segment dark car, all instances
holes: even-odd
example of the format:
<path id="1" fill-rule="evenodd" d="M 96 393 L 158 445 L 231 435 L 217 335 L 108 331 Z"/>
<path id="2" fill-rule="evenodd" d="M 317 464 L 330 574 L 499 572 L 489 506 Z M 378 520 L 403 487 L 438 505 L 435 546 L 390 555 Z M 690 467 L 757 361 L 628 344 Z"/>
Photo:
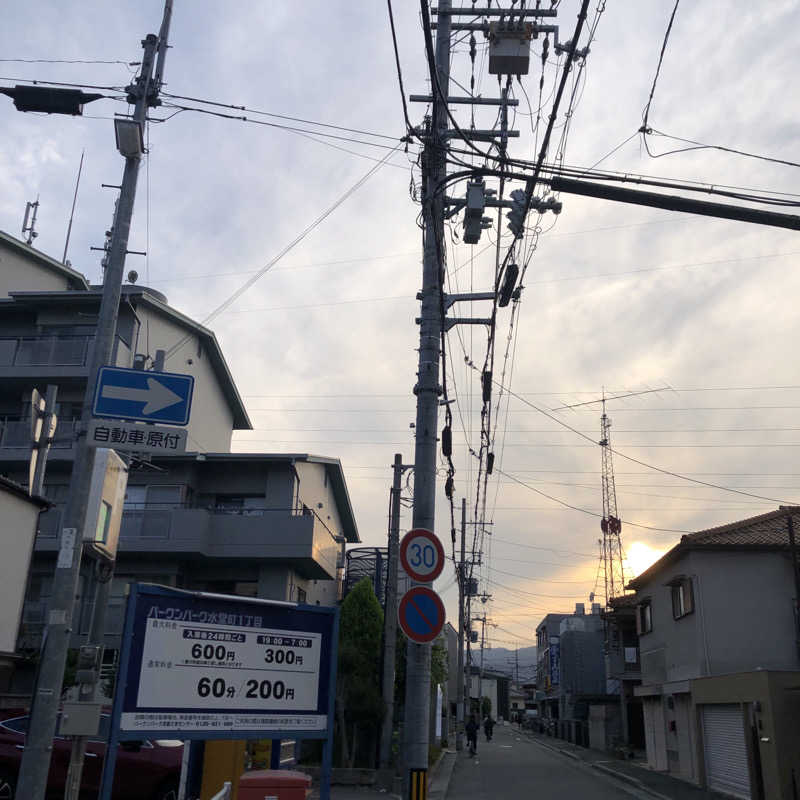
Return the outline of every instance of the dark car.
<path id="1" fill-rule="evenodd" d="M 117 757 L 112 800 L 177 800 L 183 748 L 183 742 L 175 740 L 146 740 L 120 744 Z M 0 712 L 0 800 L 23 800 L 15 793 L 16 781 L 20 767 L 29 717 L 26 712 L 18 710 Z M 104 713 L 101 718 L 101 732 L 97 740 L 88 740 L 81 785 L 81 798 L 96 799 L 99 790 L 106 745 L 101 739 L 107 738 L 109 715 Z M 63 798 L 71 748 L 71 739 L 58 736 L 54 739 L 47 789 L 47 799 Z"/>

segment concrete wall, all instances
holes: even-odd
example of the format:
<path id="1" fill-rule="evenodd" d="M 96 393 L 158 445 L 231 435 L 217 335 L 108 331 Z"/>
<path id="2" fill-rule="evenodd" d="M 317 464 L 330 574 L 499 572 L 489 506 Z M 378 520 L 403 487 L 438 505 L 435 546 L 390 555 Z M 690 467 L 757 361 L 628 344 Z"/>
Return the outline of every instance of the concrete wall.
<path id="1" fill-rule="evenodd" d="M 299 500 L 313 510 L 336 536 L 342 533 L 342 528 L 339 510 L 334 497 L 331 482 L 328 477 L 327 464 L 297 461 L 294 466 L 299 477 Z"/>
<path id="2" fill-rule="evenodd" d="M 27 578 L 40 509 L 37 505 L 10 491 L 0 485 L 0 551 L 2 555 L 0 562 L 0 653 L 14 653 L 27 583 Z"/>
<path id="3" fill-rule="evenodd" d="M 195 335 L 190 335 L 188 341 L 165 363 L 165 371 L 193 375 L 195 380 L 190 422 L 187 427 L 189 438 L 187 449 L 203 452 L 230 452 L 233 419 L 233 415 L 220 386 L 218 378 L 208 355 Z M 157 311 L 140 304 L 137 313 L 142 323 L 135 351 L 154 357 L 157 349 L 169 349 L 187 335 L 187 329 Z"/>
<path id="4" fill-rule="evenodd" d="M 800 666 L 794 643 L 792 601 L 794 586 L 788 554 L 772 551 L 715 551 L 690 551 L 657 575 L 636 593 L 640 599 L 651 598 L 653 630 L 640 636 L 643 684 L 653 684 L 755 669 L 795 669 Z M 678 575 L 691 576 L 694 598 L 694 612 L 677 620 L 673 618 L 669 580 Z"/>
<path id="5" fill-rule="evenodd" d="M 32 258 L 24 256 L 4 243 L 0 240 L 0 297 L 7 297 L 11 291 L 60 291 L 69 288 L 69 282 L 66 276 L 61 276 L 55 270 L 44 266 Z"/>
<path id="6" fill-rule="evenodd" d="M 765 797 L 778 800 L 792 800 L 795 796 L 792 784 L 793 779 L 800 780 L 800 671 L 773 672 L 758 671 L 694 680 L 691 685 L 697 731 L 695 749 L 699 776 L 704 777 L 703 751 L 700 721 L 701 709 L 704 704 L 727 703 L 741 703 L 743 710 L 743 725 L 750 709 L 758 729 L 758 746 L 764 784 Z M 752 760 L 753 742 L 749 730 L 745 727 L 745 736 Z"/>

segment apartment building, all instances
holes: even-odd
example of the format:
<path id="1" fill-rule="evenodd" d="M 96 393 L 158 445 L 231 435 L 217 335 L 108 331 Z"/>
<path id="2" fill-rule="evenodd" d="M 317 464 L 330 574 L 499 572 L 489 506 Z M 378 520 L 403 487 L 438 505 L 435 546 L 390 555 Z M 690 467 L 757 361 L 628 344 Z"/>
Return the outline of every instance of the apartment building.
<path id="1" fill-rule="evenodd" d="M 231 453 L 232 431 L 253 428 L 214 333 L 173 308 L 163 294 L 147 287 L 127 283 L 123 288 L 112 363 L 121 367 L 152 369 L 161 350 L 166 352 L 165 370 L 194 376 L 194 389 L 186 453 L 132 458 L 104 643 L 112 657 L 118 647 L 127 585 L 133 581 L 149 581 L 178 587 L 329 605 L 336 603 L 341 594 L 345 543 L 360 541 L 342 465 L 338 459 L 305 454 Z M 17 648 L 17 668 L 0 693 L 24 694 L 29 690 L 48 607 L 64 503 L 67 496 L 102 287 L 90 286 L 81 274 L 0 231 L 0 474 L 27 486 L 30 451 L 30 409 L 32 389 L 58 385 L 58 426 L 48 460 L 44 495 L 54 505 L 40 516 Z M 92 572 L 87 562 L 79 589 L 78 623 L 72 637 L 75 647 L 86 639 L 93 610 Z"/>

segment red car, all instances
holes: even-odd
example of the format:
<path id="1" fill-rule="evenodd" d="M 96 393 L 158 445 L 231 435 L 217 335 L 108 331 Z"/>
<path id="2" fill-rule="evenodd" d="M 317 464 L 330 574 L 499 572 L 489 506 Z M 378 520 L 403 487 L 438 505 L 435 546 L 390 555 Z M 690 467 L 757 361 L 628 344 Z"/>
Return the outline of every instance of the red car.
<path id="1" fill-rule="evenodd" d="M 175 740 L 145 740 L 141 742 L 120 743 L 116 763 L 113 800 L 177 800 L 183 750 L 183 742 Z M 27 712 L 21 710 L 7 711 L 0 712 L 0 800 L 24 800 L 14 791 L 21 762 L 28 722 Z M 106 746 L 105 741 L 91 741 L 87 743 L 81 788 L 81 799 L 96 800 L 99 789 Z M 71 739 L 57 736 L 54 740 L 46 798 L 63 799 L 71 746 Z M 108 713 L 101 716 L 101 737 L 105 733 L 107 739 Z"/>

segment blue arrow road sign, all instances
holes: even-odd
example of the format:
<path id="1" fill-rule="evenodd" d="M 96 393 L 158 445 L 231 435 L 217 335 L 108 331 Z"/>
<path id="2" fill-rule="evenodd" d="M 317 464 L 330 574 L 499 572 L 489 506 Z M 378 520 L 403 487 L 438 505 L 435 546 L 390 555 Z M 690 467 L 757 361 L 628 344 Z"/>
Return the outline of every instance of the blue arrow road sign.
<path id="1" fill-rule="evenodd" d="M 111 367 L 102 367 L 99 371 L 92 415 L 99 417 L 144 421 L 176 425 L 185 425 L 189 422 L 194 376 Z"/>

